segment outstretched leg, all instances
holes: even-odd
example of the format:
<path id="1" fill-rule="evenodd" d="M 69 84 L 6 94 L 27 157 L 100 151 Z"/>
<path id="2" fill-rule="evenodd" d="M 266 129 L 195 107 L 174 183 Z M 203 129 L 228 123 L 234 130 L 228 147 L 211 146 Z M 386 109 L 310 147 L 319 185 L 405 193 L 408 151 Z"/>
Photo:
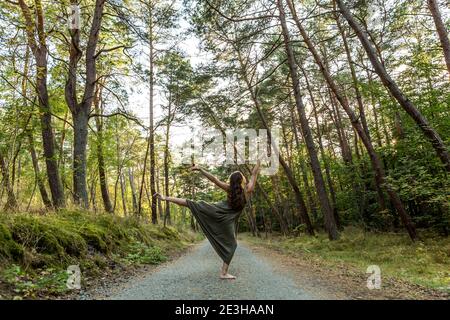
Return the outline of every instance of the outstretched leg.
<path id="1" fill-rule="evenodd" d="M 155 196 L 160 199 L 166 201 L 174 203 L 181 206 L 188 207 L 186 199 L 179 198 L 173 197 L 167 197 L 162 195 L 158 193 L 155 193 Z"/>
<path id="2" fill-rule="evenodd" d="M 221 279 L 236 279 L 236 277 L 228 273 L 229 264 L 228 266 L 228 264 L 224 262 L 222 268 L 220 276 Z"/>

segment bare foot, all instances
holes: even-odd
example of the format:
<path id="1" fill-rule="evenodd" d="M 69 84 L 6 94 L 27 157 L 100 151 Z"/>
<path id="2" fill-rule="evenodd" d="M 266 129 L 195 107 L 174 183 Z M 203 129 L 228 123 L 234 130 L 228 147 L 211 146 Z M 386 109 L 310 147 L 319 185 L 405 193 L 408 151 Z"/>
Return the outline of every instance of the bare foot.
<path id="1" fill-rule="evenodd" d="M 233 280 L 231 279 L 236 279 L 236 277 L 232 275 L 227 273 L 228 274 L 223 275 L 225 274 L 221 274 L 220 277 L 222 279 L 229 279 Z"/>

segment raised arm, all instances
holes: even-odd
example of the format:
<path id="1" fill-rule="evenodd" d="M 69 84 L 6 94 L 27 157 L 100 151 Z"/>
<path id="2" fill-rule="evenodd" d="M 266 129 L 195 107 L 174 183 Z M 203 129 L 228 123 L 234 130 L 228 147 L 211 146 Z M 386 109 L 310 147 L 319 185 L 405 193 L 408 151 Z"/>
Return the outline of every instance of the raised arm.
<path id="1" fill-rule="evenodd" d="M 256 184 L 257 177 L 259 173 L 261 163 L 259 159 L 256 164 L 252 171 L 252 175 L 248 184 L 247 185 L 247 193 L 251 193 L 254 191 Z"/>
<path id="2" fill-rule="evenodd" d="M 229 190 L 229 185 L 226 183 L 221 181 L 217 178 L 208 172 L 204 169 L 198 166 L 194 165 L 191 168 L 192 171 L 198 171 L 202 173 L 207 179 L 211 181 L 215 184 L 220 188 L 228 192 Z"/>

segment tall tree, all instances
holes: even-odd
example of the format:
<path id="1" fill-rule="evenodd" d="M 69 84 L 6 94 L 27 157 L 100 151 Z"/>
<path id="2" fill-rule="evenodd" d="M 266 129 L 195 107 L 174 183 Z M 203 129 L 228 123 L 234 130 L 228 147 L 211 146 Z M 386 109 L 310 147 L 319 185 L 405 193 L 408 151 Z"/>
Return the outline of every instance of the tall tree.
<path id="1" fill-rule="evenodd" d="M 287 26 L 284 5 L 281 0 L 277 0 L 277 4 L 287 57 L 290 75 L 293 87 L 295 101 L 300 120 L 300 125 L 311 162 L 311 167 L 313 172 L 314 180 L 322 212 L 324 217 L 325 227 L 331 240 L 335 240 L 338 239 L 339 235 L 335 219 L 333 213 L 326 190 L 325 185 L 311 131 L 306 114 L 302 98 L 302 94 L 300 90 L 300 84 L 293 50 L 288 28 Z"/>
<path id="2" fill-rule="evenodd" d="M 45 28 L 44 9 L 40 0 L 34 0 L 35 14 L 32 14 L 31 10 L 24 0 L 19 0 L 18 3 L 25 21 L 28 44 L 34 56 L 36 65 L 36 92 L 38 97 L 39 105 L 42 139 L 47 172 L 47 176 L 52 196 L 52 201 L 55 208 L 61 208 L 65 206 L 65 199 L 64 192 L 58 166 L 55 140 L 52 123 L 52 114 L 47 86 L 48 68 L 48 57 L 47 34 Z"/>
<path id="3" fill-rule="evenodd" d="M 65 96 L 67 104 L 71 110 L 74 130 L 73 165 L 73 197 L 76 204 L 88 209 L 89 205 L 86 178 L 86 153 L 88 138 L 88 124 L 96 85 L 97 77 L 96 60 L 99 55 L 97 48 L 106 0 L 96 0 L 85 53 L 85 68 L 86 76 L 84 86 L 84 90 L 81 101 L 79 101 L 77 89 L 78 69 L 78 64 L 84 54 L 81 48 L 80 40 L 81 30 L 76 26 L 70 30 L 71 41 L 69 63 L 68 76 L 65 88 Z M 78 0 L 71 0 L 71 5 L 78 6 Z"/>
<path id="4" fill-rule="evenodd" d="M 173 37 L 167 32 L 176 26 L 176 21 L 178 16 L 174 8 L 174 2 L 170 2 L 153 0 L 145 0 L 140 2 L 142 10 L 145 12 L 141 22 L 146 28 L 145 32 L 140 32 L 141 38 L 148 47 L 148 75 L 149 99 L 149 115 L 148 140 L 148 152 L 146 152 L 144 160 L 144 169 L 142 173 L 142 178 L 139 193 L 138 202 L 139 206 L 138 212 L 142 215 L 142 200 L 144 188 L 145 177 L 147 173 L 147 162 L 150 157 L 149 179 L 151 202 L 151 215 L 152 223 L 156 224 L 158 222 L 157 201 L 155 195 L 157 191 L 156 186 L 156 165 L 155 125 L 154 117 L 155 75 L 155 65 L 159 52 L 165 52 L 165 50 L 157 48 L 157 45 L 167 42 Z"/>
<path id="5" fill-rule="evenodd" d="M 297 26 L 305 42 L 328 85 L 331 89 L 349 117 L 351 122 L 364 144 L 371 160 L 373 168 L 375 172 L 376 181 L 380 189 L 384 186 L 388 193 L 410 236 L 413 240 L 417 239 L 417 235 L 415 227 L 411 220 L 402 203 L 400 198 L 393 188 L 386 183 L 386 177 L 380 160 L 373 146 L 369 136 L 367 136 L 366 131 L 360 121 L 350 106 L 348 100 L 340 92 L 339 88 L 326 67 L 301 23 L 298 17 L 294 6 L 291 0 L 287 0 Z"/>
<path id="6" fill-rule="evenodd" d="M 37 185 L 43 202 L 46 208 L 50 209 L 53 206 L 47 192 L 44 180 L 41 174 L 40 169 L 38 157 L 36 152 L 33 134 L 33 129 L 31 124 L 29 128 L 25 128 L 25 133 L 27 137 L 29 146 L 29 150 L 31 157 Z M 28 84 L 30 57 L 30 50 L 29 46 L 27 46 L 25 55 L 24 64 L 22 84 L 21 92 L 23 99 L 23 107 L 29 107 L 27 90 L 28 92 Z M 30 113 L 30 121 L 32 116 Z M 32 112 L 33 107 L 32 105 L 31 112 Z"/>
<path id="7" fill-rule="evenodd" d="M 382 82 L 399 104 L 416 123 L 426 137 L 428 138 L 444 166 L 447 171 L 450 172 L 450 156 L 448 150 L 438 132 L 430 125 L 428 121 L 414 104 L 403 92 L 387 72 L 385 67 L 378 57 L 375 49 L 361 25 L 359 24 L 351 13 L 349 8 L 345 4 L 343 0 L 335 0 L 339 7 L 340 11 L 356 34 L 365 50 L 368 57 L 371 63 Z"/>
<path id="8" fill-rule="evenodd" d="M 446 61 L 447 69 L 449 73 L 450 78 L 450 41 L 448 35 L 448 31 L 443 21 L 437 0 L 427 0 L 429 9 L 432 15 L 436 28 L 443 51 L 445 60 Z"/>

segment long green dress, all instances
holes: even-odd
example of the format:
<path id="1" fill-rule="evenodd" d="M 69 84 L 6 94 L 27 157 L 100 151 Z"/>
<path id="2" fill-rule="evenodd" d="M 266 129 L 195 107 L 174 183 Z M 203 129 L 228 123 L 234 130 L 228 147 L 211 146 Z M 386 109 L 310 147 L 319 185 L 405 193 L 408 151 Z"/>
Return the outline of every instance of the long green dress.
<path id="1" fill-rule="evenodd" d="M 215 250 L 225 263 L 230 264 L 231 261 L 237 246 L 235 234 L 237 220 L 242 211 L 237 211 L 229 207 L 227 201 L 224 201 L 212 204 L 204 201 L 198 201 L 186 200 L 189 208 L 207 238 Z"/>

